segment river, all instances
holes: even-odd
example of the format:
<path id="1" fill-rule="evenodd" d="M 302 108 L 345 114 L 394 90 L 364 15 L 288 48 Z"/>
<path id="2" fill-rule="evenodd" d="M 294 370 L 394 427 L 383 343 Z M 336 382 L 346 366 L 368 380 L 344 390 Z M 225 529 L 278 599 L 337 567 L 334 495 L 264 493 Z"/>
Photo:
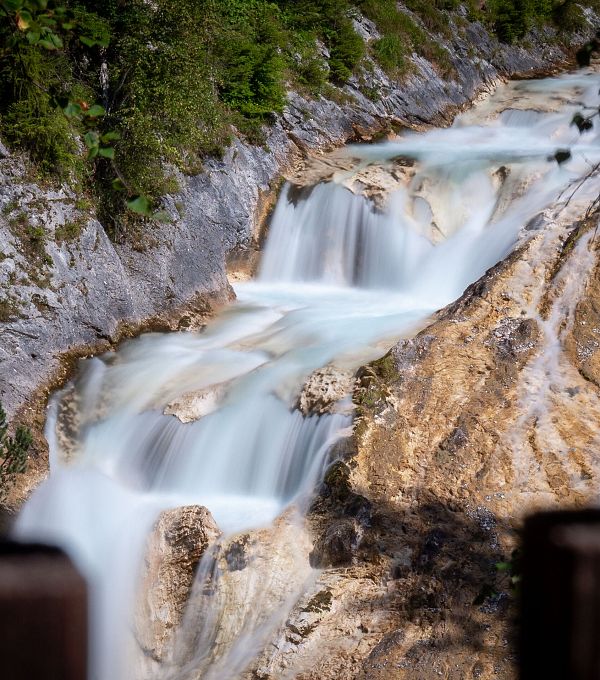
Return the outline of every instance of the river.
<path id="1" fill-rule="evenodd" d="M 26 504 L 16 524 L 17 537 L 59 543 L 73 556 L 90 583 L 92 601 L 90 677 L 99 680 L 129 680 L 136 675 L 131 626 L 139 570 L 148 534 L 162 509 L 194 504 L 207 506 L 225 535 L 271 524 L 290 504 L 302 509 L 324 470 L 331 445 L 353 424 L 350 394 L 330 413 L 304 416 L 296 407 L 302 385 L 315 370 L 330 364 L 345 375 L 385 353 L 398 337 L 409 336 L 536 229 L 535 216 L 564 199 L 600 158 L 597 124 L 582 136 L 570 121 L 583 106 L 598 107 L 600 76 L 586 70 L 553 78 L 507 84 L 457 118 L 450 128 L 403 134 L 385 143 L 348 147 L 345 152 L 357 171 L 376 165 L 390 172 L 399 162 L 405 171 L 383 208 L 347 188 L 349 171 L 302 193 L 284 187 L 273 217 L 256 279 L 234 285 L 237 299 L 201 332 L 144 335 L 116 351 L 84 361 L 75 380 L 51 400 L 46 432 L 50 447 L 51 474 Z M 196 668 L 180 677 L 235 677 L 249 659 L 211 671 L 205 650 L 198 650 Z M 185 423 L 170 413 L 190 394 L 195 418 Z M 572 158 L 560 165 L 553 159 L 557 150 L 569 148 Z M 172 665 L 162 676 L 178 677 Z M 206 646 L 215 636 L 200 637 Z"/>

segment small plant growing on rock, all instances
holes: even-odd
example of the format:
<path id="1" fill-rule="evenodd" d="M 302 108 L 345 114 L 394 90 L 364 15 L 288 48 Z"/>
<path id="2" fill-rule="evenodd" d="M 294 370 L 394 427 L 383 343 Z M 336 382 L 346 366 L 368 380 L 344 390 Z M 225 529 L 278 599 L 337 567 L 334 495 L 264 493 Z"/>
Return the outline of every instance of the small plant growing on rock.
<path id="1" fill-rule="evenodd" d="M 32 442 L 32 435 L 30 430 L 23 426 L 17 426 L 14 436 L 9 436 L 8 432 L 9 426 L 7 420 L 6 414 L 1 404 L 0 405 L 0 503 L 5 500 L 9 489 L 13 482 L 16 475 L 25 471 L 28 452 Z"/>

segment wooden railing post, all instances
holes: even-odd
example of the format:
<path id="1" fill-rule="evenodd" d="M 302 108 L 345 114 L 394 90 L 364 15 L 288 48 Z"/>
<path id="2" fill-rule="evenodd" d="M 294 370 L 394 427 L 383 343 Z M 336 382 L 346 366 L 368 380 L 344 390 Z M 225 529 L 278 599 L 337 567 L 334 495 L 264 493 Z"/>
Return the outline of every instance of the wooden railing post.
<path id="1" fill-rule="evenodd" d="M 523 537 L 521 619 L 520 624 L 520 680 L 600 680 L 600 510 L 541 512 L 526 520 Z"/>
<path id="2" fill-rule="evenodd" d="M 85 582 L 68 557 L 60 550 L 45 546 L 0 541 L 0 679 L 5 680 L 87 680 L 87 591 Z"/>

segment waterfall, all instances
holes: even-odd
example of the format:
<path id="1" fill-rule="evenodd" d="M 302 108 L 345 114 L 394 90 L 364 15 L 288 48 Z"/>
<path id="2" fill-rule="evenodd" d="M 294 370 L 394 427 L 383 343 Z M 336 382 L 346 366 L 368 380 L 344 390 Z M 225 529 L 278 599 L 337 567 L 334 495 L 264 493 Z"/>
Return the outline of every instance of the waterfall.
<path id="1" fill-rule="evenodd" d="M 396 338 L 414 332 L 433 312 L 456 299 L 464 289 L 504 256 L 529 232 L 523 229 L 588 172 L 591 163 L 600 161 L 598 127 L 581 136 L 569 123 L 582 103 L 598 107 L 599 76 L 591 72 L 501 86 L 497 93 L 457 119 L 451 128 L 406 135 L 391 142 L 347 148 L 356 165 L 390 167 L 398 157 L 411 162 L 411 172 L 382 208 L 335 179 L 301 193 L 285 187 L 277 205 L 257 280 L 236 286 L 237 301 L 200 333 L 148 334 L 118 350 L 83 362 L 78 377 L 52 400 L 47 427 L 52 472 L 22 510 L 14 531 L 18 537 L 59 543 L 69 551 L 89 580 L 92 596 L 92 638 L 91 677 L 97 680 L 131 680 L 135 646 L 130 626 L 138 572 L 147 536 L 162 509 L 192 504 L 206 505 L 225 534 L 271 524 L 291 503 L 301 506 L 319 479 L 333 443 L 352 423 L 347 409 L 321 415 L 303 415 L 296 407 L 302 385 L 316 369 L 332 364 L 347 372 L 383 354 Z M 197 637 L 191 657 L 209 677 L 234 677 L 257 649 L 251 634 L 266 624 L 247 617 L 236 643 L 235 663 L 207 666 L 220 618 L 215 614 L 204 618 L 212 624 Z M 572 158 L 560 167 L 552 158 L 558 148 L 572 148 Z M 211 566 L 205 563 L 199 574 L 209 574 Z M 194 598 L 187 613 L 194 617 Z"/>

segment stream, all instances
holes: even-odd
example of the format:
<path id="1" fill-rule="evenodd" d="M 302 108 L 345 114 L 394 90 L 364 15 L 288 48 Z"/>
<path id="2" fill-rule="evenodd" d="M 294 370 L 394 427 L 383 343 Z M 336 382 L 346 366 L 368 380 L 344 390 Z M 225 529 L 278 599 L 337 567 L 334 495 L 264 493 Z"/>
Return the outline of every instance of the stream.
<path id="1" fill-rule="evenodd" d="M 404 134 L 384 143 L 346 147 L 354 169 L 341 171 L 331 180 L 301 192 L 285 185 L 274 213 L 259 270 L 254 280 L 233 285 L 238 299 L 199 332 L 145 335 L 108 354 L 83 361 L 77 378 L 50 401 L 47 423 L 51 473 L 22 510 L 14 531 L 19 538 L 60 544 L 71 554 L 89 581 L 91 592 L 91 642 L 90 679 L 123 680 L 150 676 L 141 672 L 131 630 L 139 571 L 147 538 L 161 510 L 188 505 L 207 506 L 225 536 L 269 525 L 289 507 L 294 507 L 301 519 L 311 493 L 323 474 L 333 443 L 352 426 L 351 394 L 344 395 L 332 413 L 304 415 L 297 407 L 303 384 L 314 371 L 328 365 L 347 377 L 363 364 L 384 355 L 397 339 L 415 334 L 435 312 L 449 303 L 536 229 L 536 216 L 567 197 L 600 158 L 598 125 L 581 136 L 571 120 L 585 106 L 598 108 L 600 76 L 589 69 L 557 77 L 500 85 L 495 93 L 458 117 L 450 128 Z M 246 622 L 216 656 L 211 653 L 222 617 L 206 612 L 203 634 L 192 636 L 197 649 L 186 650 L 186 661 L 152 668 L 153 678 L 237 678 L 276 628 Z M 381 206 L 347 188 L 355 176 L 374 166 L 395 177 L 396 185 Z M 557 149 L 571 149 L 571 159 L 560 165 L 553 159 Z M 196 580 L 206 579 L 211 567 L 203 562 Z M 243 635 L 254 644 L 235 647 Z M 290 590 L 291 604 L 298 593 Z"/>

